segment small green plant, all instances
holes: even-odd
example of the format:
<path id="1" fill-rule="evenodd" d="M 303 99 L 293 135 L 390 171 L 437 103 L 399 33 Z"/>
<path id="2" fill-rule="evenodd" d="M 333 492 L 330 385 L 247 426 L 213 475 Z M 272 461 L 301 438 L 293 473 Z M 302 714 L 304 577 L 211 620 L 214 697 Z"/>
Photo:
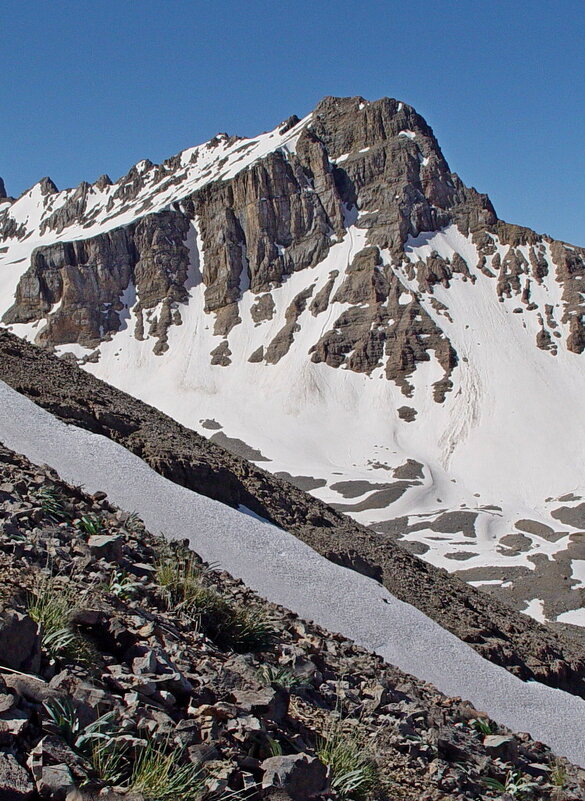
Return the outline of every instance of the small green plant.
<path id="1" fill-rule="evenodd" d="M 557 760 L 552 767 L 550 774 L 550 780 L 552 785 L 559 788 L 564 789 L 567 783 L 567 772 L 566 765 L 559 760 Z"/>
<path id="2" fill-rule="evenodd" d="M 92 723 L 82 726 L 76 709 L 69 698 L 52 698 L 43 703 L 48 719 L 48 728 L 61 737 L 69 745 L 79 753 L 88 756 L 95 741 L 100 740 L 108 742 L 115 738 L 119 730 L 115 712 L 109 712 L 99 717 Z"/>
<path id="3" fill-rule="evenodd" d="M 271 757 L 279 756 L 283 756 L 283 749 L 281 743 L 277 740 L 267 735 L 267 741 L 268 751 Z"/>
<path id="4" fill-rule="evenodd" d="M 126 745 L 120 745 L 118 738 L 120 731 L 116 713 L 108 712 L 86 726 L 82 726 L 78 712 L 69 698 L 52 698 L 43 703 L 47 718 L 46 729 L 52 733 L 59 735 L 73 750 L 91 764 L 93 777 L 106 784 L 114 784 L 128 778 L 130 771 Z"/>
<path id="5" fill-rule="evenodd" d="M 364 737 L 357 732 L 344 732 L 342 720 L 339 720 L 330 725 L 329 729 L 317 742 L 316 751 L 317 757 L 329 768 L 331 787 L 342 801 L 368 801 L 379 785 L 379 777 L 377 768 L 370 754 Z"/>
<path id="6" fill-rule="evenodd" d="M 199 767 L 191 763 L 181 764 L 183 757 L 183 749 L 179 747 L 173 747 L 168 742 L 161 745 L 155 745 L 150 741 L 138 754 L 135 760 L 130 781 L 130 788 L 136 792 L 141 793 L 147 801 L 197 801 L 202 798 L 205 792 L 205 784 Z"/>
<path id="7" fill-rule="evenodd" d="M 490 735 L 495 733 L 496 728 L 489 719 L 482 718 L 475 718 L 470 721 L 470 725 L 473 729 L 479 733 L 486 735 Z"/>
<path id="8" fill-rule="evenodd" d="M 130 763 L 128 757 L 128 747 L 114 739 L 106 741 L 98 741 L 93 743 L 89 757 L 93 775 L 101 782 L 106 785 L 115 785 L 120 784 L 127 780 L 130 773 Z"/>
<path id="9" fill-rule="evenodd" d="M 258 671 L 258 677 L 261 682 L 268 684 L 273 685 L 287 689 L 294 689 L 302 686 L 306 686 L 306 681 L 302 677 L 298 676 L 286 666 L 276 666 L 268 664 L 264 664 Z"/>
<path id="10" fill-rule="evenodd" d="M 198 622 L 204 632 L 220 646 L 240 652 L 260 651 L 270 647 L 275 639 L 276 633 L 273 626 L 263 615 L 229 603 L 215 589 L 205 586 L 202 581 L 204 571 L 191 553 L 180 554 L 166 543 L 161 548 L 156 564 L 156 579 L 160 594 L 168 608 L 179 610 Z"/>
<path id="11" fill-rule="evenodd" d="M 202 590 L 201 577 L 201 570 L 197 562 L 192 554 L 179 555 L 170 545 L 166 544 L 161 547 L 156 564 L 156 580 L 161 592 L 169 608 L 175 608 L 179 607 L 187 611 L 200 600 Z"/>
<path id="12" fill-rule="evenodd" d="M 33 499 L 39 504 L 45 516 L 54 522 L 61 522 L 68 517 L 65 507 L 63 497 L 61 493 L 55 486 L 43 485 L 33 493 Z"/>
<path id="13" fill-rule="evenodd" d="M 28 597 L 27 609 L 31 618 L 41 626 L 41 643 L 43 648 L 51 658 L 64 657 L 74 659 L 83 659 L 86 654 L 86 644 L 77 631 L 70 623 L 71 613 L 77 598 L 75 591 L 70 585 L 64 585 L 54 577 L 41 575 L 36 581 Z"/>
<path id="14" fill-rule="evenodd" d="M 111 574 L 109 582 L 105 586 L 107 592 L 123 600 L 130 600 L 136 597 L 138 591 L 142 588 L 142 584 L 139 580 L 122 570 L 116 570 Z"/>
<path id="15" fill-rule="evenodd" d="M 89 513 L 78 519 L 75 524 L 77 529 L 85 532 L 90 535 L 95 535 L 100 533 L 105 529 L 102 520 L 95 514 Z"/>
<path id="16" fill-rule="evenodd" d="M 68 745 L 73 746 L 81 729 L 79 718 L 77 711 L 69 698 L 51 698 L 44 702 L 43 706 L 48 718 L 48 723 L 47 727 L 51 732 L 59 735 Z"/>
<path id="17" fill-rule="evenodd" d="M 259 610 L 251 611 L 236 606 L 231 608 L 231 613 L 220 629 L 220 637 L 225 641 L 227 646 L 239 652 L 255 652 L 269 649 L 274 643 L 277 633 L 273 625 Z"/>
<path id="18" fill-rule="evenodd" d="M 133 512 L 128 515 L 123 525 L 125 529 L 130 533 L 139 533 L 144 531 L 144 525 L 142 520 L 139 516 L 137 512 Z"/>
<path id="19" fill-rule="evenodd" d="M 504 782 L 494 778 L 490 777 L 483 780 L 484 784 L 491 789 L 501 793 L 507 793 L 515 798 L 521 799 L 534 789 L 538 787 L 536 783 L 526 780 L 520 772 L 510 770 L 507 774 Z"/>

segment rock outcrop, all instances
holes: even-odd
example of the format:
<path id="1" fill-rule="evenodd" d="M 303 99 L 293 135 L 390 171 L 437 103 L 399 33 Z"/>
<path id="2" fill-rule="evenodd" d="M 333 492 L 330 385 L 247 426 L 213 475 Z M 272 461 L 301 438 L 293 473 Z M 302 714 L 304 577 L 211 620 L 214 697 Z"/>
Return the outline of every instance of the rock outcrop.
<path id="1" fill-rule="evenodd" d="M 245 290 L 268 298 L 271 288 L 281 285 L 290 274 L 316 266 L 326 257 L 333 243 L 345 237 L 350 219 L 363 210 L 357 225 L 367 229 L 370 245 L 391 250 L 392 258 L 398 258 L 408 237 L 455 222 L 468 232 L 497 221 L 488 199 L 465 187 L 448 168 L 430 128 L 412 108 L 389 98 L 369 104 L 361 98 L 325 98 L 300 130 L 293 147 L 276 148 L 226 180 L 210 181 L 193 193 L 176 191 L 175 210 L 149 213 L 154 197 L 149 194 L 137 211 L 140 221 L 68 243 L 63 234 L 74 224 L 90 229 L 100 214 L 99 194 L 103 194 L 106 211 L 124 213 L 152 184 L 154 193 L 167 191 L 184 163 L 178 156 L 158 167 L 144 160 L 114 185 L 105 175 L 93 185 L 83 183 L 52 210 L 52 199 L 38 231 L 59 236 L 63 241 L 34 249 L 29 267 L 20 280 L 13 305 L 2 317 L 6 325 L 39 321 L 35 341 L 46 346 L 76 343 L 92 349 L 127 325 L 130 315 L 137 339 L 155 337 L 155 353 L 166 352 L 168 326 L 181 321 L 181 304 L 187 300 L 188 251 L 185 245 L 189 221 L 197 221 L 204 258 L 201 272 L 205 290 L 205 312 L 215 314 L 214 333 L 225 338 L 241 320 L 238 305 Z M 435 350 L 446 371 L 442 389 L 434 393 L 439 401 L 448 387 L 448 373 L 457 360 L 438 342 L 439 332 L 427 346 L 418 333 L 394 318 L 392 329 L 383 332 L 396 308 L 381 308 L 397 278 L 376 266 L 376 271 L 353 267 L 335 299 L 361 306 L 361 296 L 373 300 L 367 313 L 351 308 L 341 317 L 335 330 L 314 339 L 313 360 L 368 373 L 387 355 L 386 377 L 397 381 L 408 392 L 407 373 Z M 274 343 L 263 343 L 266 363 L 278 361 L 289 349 L 297 320 L 291 311 Z M 243 160 L 251 143 L 220 135 L 206 145 L 208 154 L 232 146 Z M 25 230 L 6 214 L 0 221 L 0 233 L 5 238 L 26 236 Z M 273 313 L 265 300 L 252 311 L 255 323 L 270 319 Z M 314 315 L 328 306 L 330 290 L 323 288 L 312 303 Z M 53 196 L 57 189 L 48 178 L 38 184 L 41 196 Z M 279 128 L 280 135 L 300 126 L 296 116 Z M 363 284 L 374 280 L 374 298 Z M 129 306 L 132 287 L 137 293 Z"/>
<path id="2" fill-rule="evenodd" d="M 153 320 L 149 312 L 162 303 L 162 309 L 151 331 L 160 343 L 165 343 L 168 326 L 179 321 L 172 313 L 186 297 L 185 285 L 188 269 L 188 249 L 184 244 L 190 222 L 181 212 L 170 211 L 144 217 L 137 223 L 86 239 L 64 242 L 36 249 L 32 254 L 30 266 L 19 281 L 13 306 L 4 313 L 3 321 L 7 324 L 28 323 L 46 318 L 46 323 L 39 332 L 37 340 L 40 344 L 54 345 L 76 343 L 92 348 L 121 329 L 130 304 L 140 320 L 144 314 L 150 324 Z M 126 304 L 122 300 L 128 292 Z"/>

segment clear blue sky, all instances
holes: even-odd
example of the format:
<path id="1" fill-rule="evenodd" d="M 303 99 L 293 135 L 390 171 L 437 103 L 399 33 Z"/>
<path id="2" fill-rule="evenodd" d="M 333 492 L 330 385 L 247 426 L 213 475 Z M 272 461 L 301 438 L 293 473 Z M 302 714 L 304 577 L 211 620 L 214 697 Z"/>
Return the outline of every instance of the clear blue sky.
<path id="1" fill-rule="evenodd" d="M 489 193 L 500 217 L 585 246 L 585 3 L 581 0 L 489 0 L 336 0 L 93 0 L 1 0 L 0 11 L 0 171 L 10 194 L 18 195 L 44 175 L 50 175 L 61 189 L 108 172 L 115 180 L 142 157 L 157 162 L 220 131 L 250 136 L 272 127 L 291 114 L 305 115 L 324 95 L 392 96 L 414 105 L 434 129 L 452 169 L 467 183 Z"/>

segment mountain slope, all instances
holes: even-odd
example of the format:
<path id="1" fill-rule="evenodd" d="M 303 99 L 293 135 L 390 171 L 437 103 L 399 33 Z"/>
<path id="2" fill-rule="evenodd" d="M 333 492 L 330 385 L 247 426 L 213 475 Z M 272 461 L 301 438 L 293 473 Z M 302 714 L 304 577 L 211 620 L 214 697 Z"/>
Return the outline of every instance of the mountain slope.
<path id="1" fill-rule="evenodd" d="M 411 107 L 397 101 L 327 98 L 303 121 L 293 117 L 274 131 L 248 141 L 221 135 L 158 166 L 143 161 L 115 184 L 106 179 L 59 193 L 47 178 L 18 200 L 0 202 L 0 298 L 4 324 L 16 333 L 76 358 L 87 370 L 165 411 L 182 423 L 262 465 L 387 536 L 397 538 L 428 561 L 454 571 L 540 619 L 582 624 L 585 509 L 582 470 L 585 450 L 583 348 L 584 251 L 499 220 L 488 198 L 464 186 L 446 163 L 430 127 Z"/>
<path id="2" fill-rule="evenodd" d="M 135 454 L 166 479 L 238 509 L 243 506 L 293 535 L 331 561 L 380 581 L 396 598 L 415 607 L 485 657 L 521 679 L 534 680 L 585 697 L 585 649 L 582 644 L 530 619 L 443 571 L 425 563 L 390 540 L 358 524 L 304 492 L 237 456 L 233 456 L 151 407 L 92 377 L 74 365 L 0 330 L 0 379 L 64 422 L 107 437 Z M 43 458 L 53 458 L 54 445 L 37 444 L 36 425 L 10 406 L 11 398 L 6 388 L 6 408 L 12 409 L 1 426 L 17 448 L 28 437 L 39 459 L 38 447 L 46 447 Z M 110 470 L 117 492 L 123 492 L 125 484 L 114 470 Z M 198 543 L 211 560 L 218 555 L 204 550 L 218 545 Z M 84 451 L 93 452 L 86 447 L 75 464 L 80 471 Z M 376 619 L 367 628 L 375 639 Z M 157 492 L 140 490 L 141 494 L 154 497 L 156 503 Z M 260 557 L 259 572 L 270 575 Z M 235 558 L 237 564 L 239 545 L 234 557 L 227 553 L 221 559 Z M 329 583 L 318 591 L 332 592 Z M 105 480 L 100 469 L 98 476 L 103 488 Z M 121 503 L 131 505 L 130 500 L 119 497 Z"/>
<path id="3" fill-rule="evenodd" d="M 504 782 L 511 770 L 542 799 L 556 799 L 561 781 L 565 801 L 583 798 L 583 772 L 561 760 L 526 734 L 513 735 L 464 701 L 443 696 L 433 686 L 405 674 L 353 643 L 262 599 L 225 572 L 212 569 L 178 541 L 172 545 L 150 535 L 136 517 L 113 507 L 100 491 L 91 496 L 63 482 L 53 470 L 35 465 L 0 445 L 1 508 L 0 553 L 3 581 L 0 591 L 0 682 L 2 689 L 0 780 L 5 798 L 61 799 L 70 785 L 84 788 L 75 798 L 130 798 L 139 796 L 120 792 L 120 785 L 137 784 L 130 771 L 147 743 L 172 752 L 174 770 L 192 782 L 190 797 L 200 801 L 240 791 L 251 799 L 283 797 L 276 789 L 281 782 L 297 801 L 328 798 L 327 780 L 340 782 L 333 764 L 327 774 L 315 757 L 328 761 L 319 741 L 337 732 L 352 752 L 367 757 L 375 798 L 435 801 L 445 797 L 461 800 L 501 795 L 487 786 L 490 777 Z M 80 462 L 73 459 L 67 467 L 76 475 L 86 475 L 84 451 L 112 455 L 121 448 L 56 422 L 21 398 L 18 407 L 31 426 L 16 432 L 28 449 L 48 446 L 52 432 L 69 456 L 75 443 L 82 445 Z M 30 599 L 40 592 L 72 601 L 75 611 L 67 626 L 76 646 L 63 653 L 32 625 Z M 198 516 L 190 535 L 200 542 L 206 525 L 237 541 L 239 529 L 257 536 L 263 524 L 188 492 Z M 86 748 L 96 716 L 95 699 L 108 716 L 101 723 L 115 743 L 126 743 L 114 771 Z M 188 575 L 197 597 L 200 626 L 193 627 L 193 610 L 169 602 L 177 591 L 163 581 L 170 576 Z M 557 745 L 582 760 L 583 723 L 577 718 L 574 732 L 564 719 Z M 540 716 L 544 735 L 548 724 L 542 712 L 548 698 L 565 696 L 545 689 L 544 703 L 515 708 L 526 729 Z M 221 618 L 249 621 L 251 611 L 256 625 L 244 635 L 218 627 Z M 79 725 L 77 731 L 53 725 L 59 703 Z M 534 696 L 539 685 L 524 685 L 503 672 L 506 686 Z M 97 538 L 82 529 L 88 519 L 102 528 Z M 41 578 L 48 560 L 53 565 L 53 578 Z M 182 489 L 170 484 L 167 499 Z M 486 678 L 469 670 L 480 686 Z M 495 692 L 495 703 L 510 695 Z M 117 793 L 102 789 L 116 783 Z"/>

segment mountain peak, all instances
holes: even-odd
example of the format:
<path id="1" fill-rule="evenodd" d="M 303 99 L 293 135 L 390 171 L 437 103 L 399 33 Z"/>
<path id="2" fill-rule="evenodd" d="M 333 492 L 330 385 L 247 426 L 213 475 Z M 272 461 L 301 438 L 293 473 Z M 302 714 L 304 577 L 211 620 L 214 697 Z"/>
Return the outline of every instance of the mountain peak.
<path id="1" fill-rule="evenodd" d="M 56 193 L 59 191 L 58 188 L 50 177 L 44 176 L 38 183 L 42 195 L 44 196 Z"/>
<path id="2" fill-rule="evenodd" d="M 48 178 L 13 203 L 0 204 L 0 316 L 15 332 L 78 359 L 87 369 L 198 427 L 203 414 L 225 426 L 220 443 L 241 442 L 271 468 L 302 479 L 362 522 L 408 537 L 425 554 L 450 570 L 460 558 L 475 581 L 501 579 L 486 570 L 502 564 L 497 542 L 513 530 L 557 531 L 555 497 L 567 495 L 585 450 L 580 355 L 585 349 L 585 252 L 498 220 L 489 198 L 466 186 L 450 168 L 429 125 L 414 109 L 395 98 L 326 97 L 301 121 L 295 115 L 267 132 L 248 139 L 220 135 L 156 165 L 144 159 L 113 185 L 107 178 L 59 192 Z M 539 565 L 511 599 L 516 603 L 537 599 L 545 568 Z M 574 416 L 560 431 L 551 424 L 559 396 L 561 386 Z M 455 538 L 443 547 L 432 532 L 443 531 L 442 509 L 452 509 Z M 507 555 L 511 567 L 526 567 L 524 552 Z M 233 406 L 234 389 L 246 396 L 245 413 Z M 464 537 L 476 538 L 481 552 L 463 548 Z M 161 390 L 160 374 L 177 393 Z M 502 412 L 492 416 L 492 394 Z M 562 519 L 581 521 L 572 509 Z M 331 443 L 351 439 L 348 450 Z M 382 469 L 403 483 L 390 483 Z M 528 514 L 526 502 L 542 511 Z"/>
<path id="3" fill-rule="evenodd" d="M 2 178 L 0 176 L 0 199 L 3 199 L 7 197 L 6 188 L 5 189 L 5 184 Z"/>

